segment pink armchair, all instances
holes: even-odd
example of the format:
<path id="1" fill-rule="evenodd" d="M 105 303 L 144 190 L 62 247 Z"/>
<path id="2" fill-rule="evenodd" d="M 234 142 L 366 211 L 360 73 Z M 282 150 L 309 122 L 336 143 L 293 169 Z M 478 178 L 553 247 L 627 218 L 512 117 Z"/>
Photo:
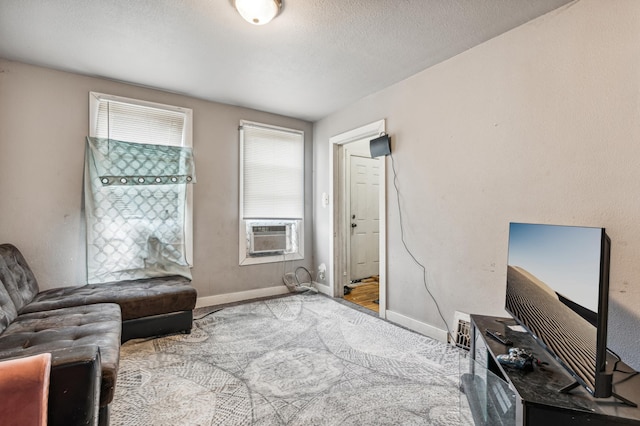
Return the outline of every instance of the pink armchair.
<path id="1" fill-rule="evenodd" d="M 37 355 L 0 361 L 0 424 L 7 426 L 45 426 L 47 422 L 47 416 L 49 381 L 51 362 L 51 353 L 45 353 Z"/>

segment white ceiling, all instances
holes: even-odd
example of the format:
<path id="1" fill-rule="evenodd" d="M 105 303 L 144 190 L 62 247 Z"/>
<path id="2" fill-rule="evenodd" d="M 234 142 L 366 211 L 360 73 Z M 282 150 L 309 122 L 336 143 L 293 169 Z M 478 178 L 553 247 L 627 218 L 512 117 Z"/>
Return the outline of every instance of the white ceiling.
<path id="1" fill-rule="evenodd" d="M 567 3 L 572 0 L 285 0 L 282 13 L 266 26 L 253 26 L 242 20 L 233 7 L 232 0 L 0 0 L 0 57 L 77 73 L 107 78 L 184 94 L 198 98 L 258 109 L 312 121 L 317 120 L 369 94 L 373 93 Z"/>

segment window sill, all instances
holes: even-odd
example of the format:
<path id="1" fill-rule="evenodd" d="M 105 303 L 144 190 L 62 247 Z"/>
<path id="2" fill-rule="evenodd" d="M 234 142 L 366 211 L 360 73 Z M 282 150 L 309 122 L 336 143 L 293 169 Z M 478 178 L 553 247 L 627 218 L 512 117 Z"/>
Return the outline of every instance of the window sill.
<path id="1" fill-rule="evenodd" d="M 260 264 L 282 262 L 296 260 L 300 260 L 304 259 L 303 254 L 299 253 L 290 253 L 286 254 L 269 255 L 259 256 L 248 256 L 240 260 L 239 266 L 244 266 Z"/>

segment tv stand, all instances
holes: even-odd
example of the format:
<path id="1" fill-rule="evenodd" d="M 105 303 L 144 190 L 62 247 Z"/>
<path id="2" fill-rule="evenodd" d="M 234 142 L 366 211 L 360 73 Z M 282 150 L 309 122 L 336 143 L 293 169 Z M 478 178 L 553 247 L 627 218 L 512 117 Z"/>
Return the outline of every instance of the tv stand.
<path id="1" fill-rule="evenodd" d="M 511 424 L 524 425 L 587 425 L 594 426 L 627 425 L 640 425 L 640 410 L 632 400 L 640 400 L 640 377 L 632 369 L 621 362 L 616 363 L 625 371 L 611 371 L 613 394 L 608 398 L 595 398 L 575 382 L 574 378 L 551 356 L 545 351 L 529 333 L 516 331 L 509 327 L 518 325 L 512 318 L 471 315 L 471 348 L 470 373 L 463 375 L 461 382 L 473 413 L 476 425 Z M 534 364 L 534 370 L 529 372 L 502 365 L 495 359 L 498 355 L 508 352 L 508 347 L 485 335 L 487 329 L 497 331 L 513 342 L 513 347 L 521 348 L 534 355 L 542 364 Z M 505 421 L 501 420 L 500 414 L 491 413 L 492 408 L 489 403 L 490 386 L 503 386 L 515 394 L 515 398 L 502 400 L 508 401 L 511 417 Z M 475 382 L 480 375 L 476 370 L 484 368 L 500 379 L 501 384 L 492 384 L 491 380 L 485 380 L 480 387 Z M 566 387 L 567 382 L 573 383 Z"/>

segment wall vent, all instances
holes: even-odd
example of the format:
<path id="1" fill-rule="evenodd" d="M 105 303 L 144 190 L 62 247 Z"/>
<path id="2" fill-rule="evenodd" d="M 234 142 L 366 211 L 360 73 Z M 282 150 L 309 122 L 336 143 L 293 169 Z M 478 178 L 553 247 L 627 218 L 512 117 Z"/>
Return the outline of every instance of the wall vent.
<path id="1" fill-rule="evenodd" d="M 456 346 L 466 350 L 470 350 L 471 342 L 471 329 L 470 318 L 468 314 L 456 311 L 454 315 L 454 334 L 455 342 L 453 342 Z"/>
<path id="2" fill-rule="evenodd" d="M 249 254 L 255 255 L 284 253 L 287 247 L 287 225 L 271 225 L 265 226 L 261 225 L 259 226 L 251 226 L 250 233 L 250 241 Z"/>

